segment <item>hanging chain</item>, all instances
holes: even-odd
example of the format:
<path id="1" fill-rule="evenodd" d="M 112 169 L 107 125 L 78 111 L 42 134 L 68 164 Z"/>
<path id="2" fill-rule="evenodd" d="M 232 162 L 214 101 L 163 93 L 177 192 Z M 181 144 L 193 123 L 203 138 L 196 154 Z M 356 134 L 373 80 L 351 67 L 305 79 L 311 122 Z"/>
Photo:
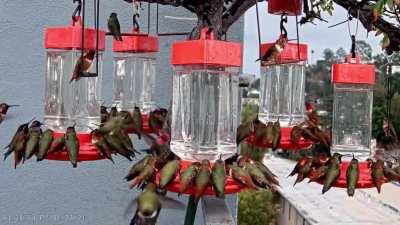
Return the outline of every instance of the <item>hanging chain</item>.
<path id="1" fill-rule="evenodd" d="M 387 58 L 387 62 L 388 60 L 386 71 L 386 86 L 385 84 L 386 94 L 385 98 L 386 102 L 386 116 L 388 121 L 391 121 L 391 115 L 392 97 L 393 96 L 392 83 L 393 74 L 392 67 L 393 65 L 392 60 L 388 55 Z"/>
<path id="2" fill-rule="evenodd" d="M 262 56 L 261 47 L 261 33 L 260 26 L 259 13 L 258 4 L 258 0 L 255 0 L 256 12 L 257 28 L 258 34 L 259 54 L 259 58 L 263 57 Z"/>
<path id="3" fill-rule="evenodd" d="M 348 18 L 349 18 L 347 22 L 348 28 L 348 32 L 350 36 L 351 40 L 351 52 L 352 58 L 355 58 L 356 56 L 356 37 L 358 33 L 359 23 L 359 14 L 360 10 L 358 9 L 357 8 L 356 26 L 355 33 L 352 33 L 350 24 L 352 19 L 350 12 L 351 8 L 349 8 L 348 11 Z"/>
<path id="4" fill-rule="evenodd" d="M 140 30 L 140 26 L 138 22 L 138 18 L 140 17 L 139 11 L 140 3 L 137 2 L 137 0 L 133 0 L 132 2 L 133 12 L 133 26 L 134 30 L 140 31 L 138 30 Z"/>

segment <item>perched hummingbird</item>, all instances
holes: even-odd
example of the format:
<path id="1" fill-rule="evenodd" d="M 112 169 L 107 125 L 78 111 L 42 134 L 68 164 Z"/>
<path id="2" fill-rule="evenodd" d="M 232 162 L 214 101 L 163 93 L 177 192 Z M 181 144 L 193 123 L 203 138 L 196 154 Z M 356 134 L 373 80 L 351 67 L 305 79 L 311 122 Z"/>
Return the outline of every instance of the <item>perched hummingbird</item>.
<path id="1" fill-rule="evenodd" d="M 289 176 L 293 176 L 297 174 L 298 172 L 299 174 L 300 169 L 306 164 L 307 160 L 307 158 L 305 157 L 301 158 L 300 158 L 296 164 L 294 168 L 290 174 L 289 173 L 288 178 Z"/>
<path id="2" fill-rule="evenodd" d="M 358 183 L 360 171 L 359 170 L 359 165 L 358 160 L 354 158 L 354 155 L 353 158 L 350 162 L 347 169 L 346 174 L 347 192 L 350 197 L 354 196 L 355 191 L 357 183 Z"/>
<path id="3" fill-rule="evenodd" d="M 76 168 L 77 167 L 79 151 L 80 146 L 74 126 L 70 127 L 68 127 L 65 136 L 66 143 L 66 147 L 69 157 L 70 161 L 74 168 Z"/>
<path id="4" fill-rule="evenodd" d="M 165 189 L 167 185 L 171 183 L 175 178 L 180 169 L 180 163 L 178 160 L 174 160 L 169 162 L 161 169 L 160 175 L 160 179 L 159 188 L 161 189 Z"/>
<path id="5" fill-rule="evenodd" d="M 272 129 L 273 133 L 274 137 L 273 135 L 272 146 L 272 150 L 276 150 L 279 146 L 281 138 L 281 129 L 279 119 L 273 124 Z"/>
<path id="6" fill-rule="evenodd" d="M 141 172 L 132 180 L 129 183 L 130 188 L 132 188 L 136 186 L 139 186 L 145 182 L 147 182 L 153 177 L 155 170 L 156 159 L 154 158 L 150 158 L 149 162 L 145 165 Z"/>
<path id="7" fill-rule="evenodd" d="M 125 177 L 126 181 L 130 181 L 134 179 L 134 178 L 140 174 L 140 173 L 145 167 L 149 162 L 150 160 L 153 156 L 149 155 L 146 155 L 146 156 L 134 164 L 132 166 L 129 171 L 127 176 Z"/>
<path id="8" fill-rule="evenodd" d="M 195 180 L 195 192 L 194 197 L 196 202 L 200 201 L 199 200 L 203 195 L 206 189 L 209 184 L 211 176 L 209 166 L 210 168 L 210 164 L 208 160 L 203 160 L 201 163 L 200 169 Z"/>
<path id="9" fill-rule="evenodd" d="M 137 134 L 139 139 L 141 139 L 141 133 L 143 129 L 143 125 L 142 116 L 140 108 L 135 106 L 133 114 L 133 120 L 135 131 Z"/>
<path id="10" fill-rule="evenodd" d="M 73 80 L 77 81 L 82 77 L 82 73 L 88 72 L 91 67 L 96 54 L 96 51 L 91 49 L 92 50 L 90 50 L 78 59 L 75 65 L 71 80 L 70 81 L 71 84 Z"/>
<path id="11" fill-rule="evenodd" d="M 384 170 L 384 163 L 382 160 L 378 160 L 375 162 L 373 162 L 370 158 L 368 161 L 371 168 L 371 174 L 373 182 L 377 189 L 378 193 L 380 193 L 382 184 L 385 183 Z"/>
<path id="12" fill-rule="evenodd" d="M 288 42 L 287 36 L 285 35 L 281 35 L 274 45 L 269 48 L 265 54 L 261 58 L 256 60 L 257 61 L 262 61 L 262 64 L 266 63 L 270 63 L 271 61 L 276 60 L 277 56 L 283 51 L 285 47 Z"/>
<path id="13" fill-rule="evenodd" d="M 19 126 L 11 141 L 5 148 L 6 149 L 8 148 L 4 155 L 4 160 L 12 153 L 14 152 L 14 168 L 16 168 L 23 158 L 23 156 L 25 152 L 25 148 L 28 136 L 29 130 L 29 124 L 32 122 L 30 121 L 27 123 L 23 124 Z"/>
<path id="14" fill-rule="evenodd" d="M 114 13 L 111 13 L 109 18 L 108 21 L 108 26 L 109 32 L 113 35 L 115 40 L 120 41 L 122 41 L 123 40 L 121 34 L 120 24 L 116 13 L 112 12 Z"/>
<path id="15" fill-rule="evenodd" d="M 93 145 L 97 147 L 96 148 L 101 156 L 106 158 L 113 162 L 114 164 L 114 161 L 112 157 L 112 152 L 113 152 L 102 133 L 96 129 L 91 132 L 91 140 Z"/>
<path id="16" fill-rule="evenodd" d="M 28 139 L 26 145 L 24 157 L 24 161 L 31 158 L 38 150 L 40 138 L 42 134 L 42 132 L 41 127 L 42 123 L 38 121 L 33 121 L 29 129 L 29 134 Z"/>
<path id="17" fill-rule="evenodd" d="M 220 198 L 224 198 L 225 196 L 225 186 L 226 174 L 225 163 L 221 158 L 217 160 L 214 163 L 212 168 L 211 179 L 212 184 L 217 197 Z"/>
<path id="18" fill-rule="evenodd" d="M 300 168 L 298 172 L 298 175 L 293 186 L 294 186 L 298 183 L 302 182 L 309 174 L 311 170 L 313 163 L 313 158 L 307 158 L 305 164 L 301 167 Z"/>
<path id="19" fill-rule="evenodd" d="M 297 144 L 300 140 L 302 136 L 302 129 L 298 126 L 294 126 L 291 131 L 290 138 L 290 139 L 293 144 Z"/>
<path id="20" fill-rule="evenodd" d="M 194 162 L 187 168 L 182 172 L 180 176 L 180 180 L 179 195 L 185 192 L 193 182 L 197 175 L 200 169 L 201 164 L 198 162 Z"/>
<path id="21" fill-rule="evenodd" d="M 45 157 L 47 154 L 50 148 L 53 141 L 53 131 L 49 129 L 45 130 L 47 131 L 44 131 L 40 139 L 39 144 L 39 149 L 37 155 L 37 161 L 42 161 Z"/>
<path id="22" fill-rule="evenodd" d="M 250 175 L 246 170 L 242 168 L 237 165 L 231 165 L 230 168 L 230 174 L 232 178 L 236 180 L 240 183 L 244 185 L 245 187 L 253 189 L 258 189 L 258 187 L 254 183 Z"/>
<path id="23" fill-rule="evenodd" d="M 338 153 L 334 153 L 334 155 L 329 159 L 328 164 L 328 168 L 327 172 L 325 176 L 325 179 L 322 191 L 322 195 L 323 194 L 328 191 L 337 180 L 339 178 L 341 171 L 341 159 L 342 155 Z"/>

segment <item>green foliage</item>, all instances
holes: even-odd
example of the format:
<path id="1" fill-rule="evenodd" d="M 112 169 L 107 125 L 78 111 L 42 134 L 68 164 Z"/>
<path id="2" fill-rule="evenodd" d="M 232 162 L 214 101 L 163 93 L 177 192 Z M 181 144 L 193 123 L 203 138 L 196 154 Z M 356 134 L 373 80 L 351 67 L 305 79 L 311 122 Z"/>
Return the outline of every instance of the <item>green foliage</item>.
<path id="1" fill-rule="evenodd" d="M 275 219 L 278 213 L 278 196 L 273 193 L 269 190 L 264 190 L 256 191 L 248 190 L 242 192 L 239 194 L 238 213 L 238 225 L 268 225 L 272 223 Z"/>

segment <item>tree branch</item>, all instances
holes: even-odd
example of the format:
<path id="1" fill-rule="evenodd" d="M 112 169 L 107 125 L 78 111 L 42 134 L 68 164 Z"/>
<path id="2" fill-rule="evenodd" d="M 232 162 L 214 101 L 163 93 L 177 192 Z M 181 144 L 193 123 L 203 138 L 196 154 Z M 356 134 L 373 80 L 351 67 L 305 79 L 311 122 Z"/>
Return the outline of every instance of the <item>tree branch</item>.
<path id="1" fill-rule="evenodd" d="M 365 3 L 361 8 L 359 18 L 360 21 L 367 31 L 372 31 L 376 28 L 383 32 L 387 34 L 390 40 L 390 46 L 386 50 L 390 53 L 394 51 L 400 51 L 400 28 L 394 24 L 391 23 L 381 18 L 373 22 L 373 10 L 371 6 Z M 346 9 L 350 8 L 349 12 L 355 19 L 357 16 L 357 1 L 353 0 L 332 0 L 337 4 L 341 6 Z"/>
<path id="2" fill-rule="evenodd" d="M 245 12 L 256 4 L 256 2 L 261 2 L 265 0 L 235 0 L 231 6 L 226 12 L 223 16 L 223 32 L 226 33 L 231 25 L 241 17 Z"/>

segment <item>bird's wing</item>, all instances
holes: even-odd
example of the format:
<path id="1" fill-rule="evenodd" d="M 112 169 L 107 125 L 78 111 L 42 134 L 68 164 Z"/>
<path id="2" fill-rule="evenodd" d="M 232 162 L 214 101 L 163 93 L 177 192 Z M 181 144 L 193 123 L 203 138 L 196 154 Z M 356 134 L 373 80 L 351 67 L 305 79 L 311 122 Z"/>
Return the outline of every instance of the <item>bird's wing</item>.
<path id="1" fill-rule="evenodd" d="M 137 208 L 137 197 L 135 198 L 129 202 L 129 203 L 124 212 L 124 217 L 127 218 L 132 215 L 131 214 L 133 211 L 134 213 L 134 208 Z M 135 215 L 135 217 L 137 213 L 137 209 Z"/>

